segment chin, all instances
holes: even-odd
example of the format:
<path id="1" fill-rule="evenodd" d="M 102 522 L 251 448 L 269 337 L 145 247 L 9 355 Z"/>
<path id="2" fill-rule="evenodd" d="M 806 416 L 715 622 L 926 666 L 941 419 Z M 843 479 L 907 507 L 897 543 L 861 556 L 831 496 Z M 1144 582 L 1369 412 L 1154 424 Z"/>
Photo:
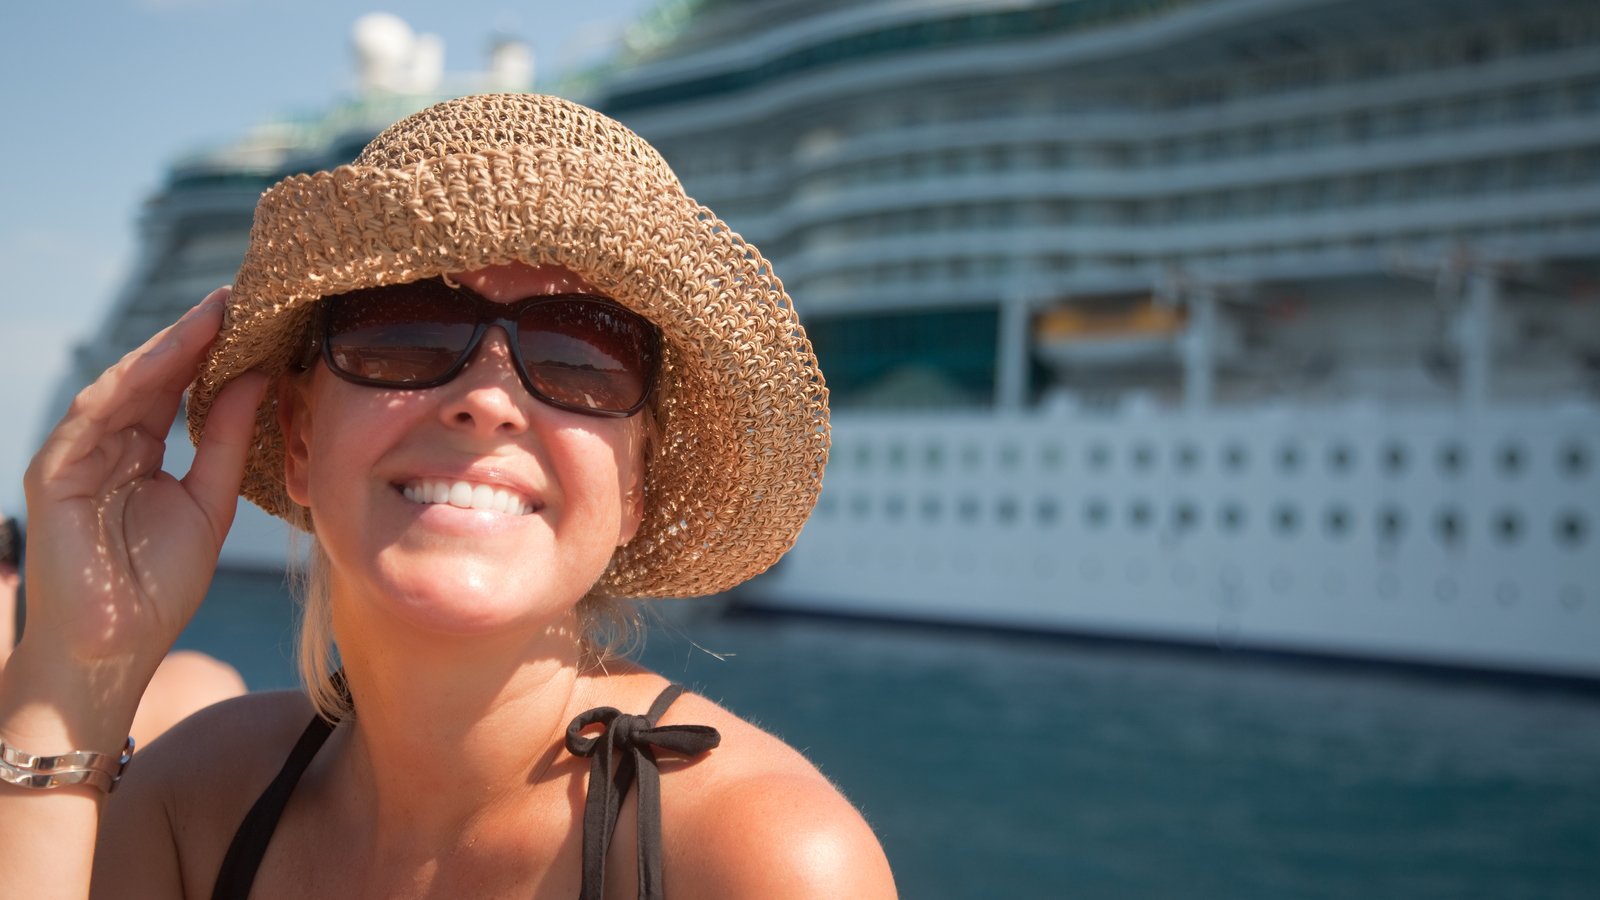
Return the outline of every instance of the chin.
<path id="1" fill-rule="evenodd" d="M 567 618 L 574 610 L 582 594 L 567 599 L 537 578 L 519 578 L 504 565 L 464 565 L 458 561 L 447 571 L 389 572 L 374 585 L 372 602 L 377 611 L 418 631 L 461 637 L 497 635 L 516 630 L 543 631 Z"/>

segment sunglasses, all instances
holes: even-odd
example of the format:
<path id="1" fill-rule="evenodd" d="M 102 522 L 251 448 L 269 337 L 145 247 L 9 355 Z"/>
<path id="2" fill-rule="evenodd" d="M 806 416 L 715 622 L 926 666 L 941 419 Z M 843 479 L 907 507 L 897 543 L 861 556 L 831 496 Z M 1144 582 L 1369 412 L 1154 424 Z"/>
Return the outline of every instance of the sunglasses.
<path id="1" fill-rule="evenodd" d="M 467 366 L 491 326 L 501 326 L 507 335 L 515 370 L 531 395 L 552 406 L 580 414 L 619 418 L 633 415 L 645 405 L 657 377 L 660 358 L 660 335 L 654 324 L 605 297 L 577 294 L 535 297 L 512 303 L 495 303 L 471 290 L 436 279 L 364 289 L 321 299 L 316 316 L 316 331 L 301 368 L 310 368 L 317 348 L 329 369 L 344 380 L 361 385 L 405 389 L 433 388 L 449 382 Z"/>

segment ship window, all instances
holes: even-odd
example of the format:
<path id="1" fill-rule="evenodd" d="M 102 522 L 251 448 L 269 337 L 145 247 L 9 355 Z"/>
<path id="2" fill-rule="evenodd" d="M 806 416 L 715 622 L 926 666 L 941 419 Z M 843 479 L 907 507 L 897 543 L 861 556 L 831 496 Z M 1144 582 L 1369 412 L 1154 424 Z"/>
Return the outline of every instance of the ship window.
<path id="1" fill-rule="evenodd" d="M 1499 513 L 1495 519 L 1495 532 L 1501 543 L 1508 544 L 1514 543 L 1520 538 L 1522 529 L 1521 517 L 1514 511 L 1506 510 Z"/>
<path id="2" fill-rule="evenodd" d="M 1600 110 L 1600 80 L 1582 82 L 1575 82 L 1571 87 L 1572 96 L 1571 105 L 1575 110 L 1589 112 Z"/>
<path id="3" fill-rule="evenodd" d="M 1107 469 L 1111 455 L 1108 447 L 1102 443 L 1096 443 L 1090 448 L 1089 457 L 1090 467 L 1097 471 Z"/>
<path id="4" fill-rule="evenodd" d="M 851 499 L 850 508 L 850 512 L 853 518 L 860 519 L 865 518 L 870 512 L 870 498 L 865 494 L 857 494 Z"/>
<path id="5" fill-rule="evenodd" d="M 1096 499 L 1090 501 L 1085 505 L 1084 512 L 1086 522 L 1096 528 L 1104 527 L 1108 517 L 1108 507 L 1104 501 Z"/>
<path id="6" fill-rule="evenodd" d="M 967 443 L 961 449 L 961 463 L 962 467 L 968 470 L 976 469 L 979 465 L 981 461 L 981 450 L 977 444 Z"/>
<path id="7" fill-rule="evenodd" d="M 884 499 L 883 507 L 885 515 L 892 520 L 898 520 L 903 516 L 905 509 L 905 501 L 903 497 L 899 495 L 891 495 Z"/>
<path id="8" fill-rule="evenodd" d="M 965 496 L 960 499 L 957 506 L 957 516 L 965 523 L 971 524 L 977 520 L 979 513 L 980 505 L 977 499 L 971 496 Z"/>
<path id="9" fill-rule="evenodd" d="M 863 442 L 857 444 L 854 449 L 854 461 L 857 468 L 866 469 L 872 465 L 873 457 L 872 447 L 869 443 Z"/>
<path id="10" fill-rule="evenodd" d="M 1336 444 L 1329 452 L 1329 463 L 1331 470 L 1338 474 L 1344 474 L 1351 468 L 1354 454 L 1352 448 L 1344 444 Z"/>
<path id="11" fill-rule="evenodd" d="M 1324 523 L 1325 529 L 1330 536 L 1337 538 L 1342 538 L 1347 534 L 1350 524 L 1350 517 L 1348 511 L 1343 506 L 1336 506 L 1327 510 L 1324 517 Z"/>
<path id="12" fill-rule="evenodd" d="M 1057 521 L 1059 510 L 1056 500 L 1051 497 L 1043 497 L 1038 500 L 1035 509 L 1035 517 L 1038 522 L 1046 525 L 1053 524 Z"/>
<path id="13" fill-rule="evenodd" d="M 906 465 L 907 457 L 907 447 L 902 443 L 896 442 L 889 445 L 887 456 L 887 460 L 889 467 L 892 471 L 903 471 Z"/>
<path id="14" fill-rule="evenodd" d="M 936 495 L 927 495 L 922 498 L 920 509 L 920 514 L 923 519 L 930 521 L 936 521 L 941 517 L 943 510 L 942 499 Z"/>
<path id="15" fill-rule="evenodd" d="M 1199 450 L 1194 444 L 1185 443 L 1178 446 L 1176 457 L 1178 468 L 1186 471 L 1194 469 L 1199 461 Z"/>
<path id="16" fill-rule="evenodd" d="M 1584 516 L 1576 511 L 1569 511 L 1564 513 L 1558 518 L 1556 531 L 1559 539 L 1569 547 L 1575 548 L 1583 542 L 1587 531 L 1587 522 Z"/>
<path id="17" fill-rule="evenodd" d="M 1062 446 L 1053 443 L 1044 445 L 1040 452 L 1040 461 L 1045 469 L 1053 471 L 1059 469 L 1062 465 L 1064 456 Z"/>
<path id="18" fill-rule="evenodd" d="M 1520 474 L 1524 466 L 1524 457 L 1522 449 L 1514 444 L 1509 444 L 1501 448 L 1499 460 L 1501 470 L 1508 476 L 1514 476 Z"/>
<path id="19" fill-rule="evenodd" d="M 1246 448 L 1239 444 L 1231 444 L 1224 450 L 1223 457 L 1226 468 L 1232 471 L 1240 471 L 1246 466 L 1248 456 Z"/>
<path id="20" fill-rule="evenodd" d="M 1465 465 L 1466 456 L 1465 449 L 1458 444 L 1452 442 L 1442 447 L 1439 454 L 1439 468 L 1447 475 L 1453 476 L 1460 474 Z"/>
<path id="21" fill-rule="evenodd" d="M 1240 530 L 1244 523 L 1244 511 L 1239 505 L 1230 503 L 1225 505 L 1221 511 L 1220 520 L 1225 530 L 1232 532 Z"/>
<path id="22" fill-rule="evenodd" d="M 1367 140 L 1372 136 L 1372 119 L 1370 113 L 1363 111 L 1359 111 L 1346 116 L 1346 133 L 1352 141 L 1363 142 Z"/>
<path id="23" fill-rule="evenodd" d="M 878 408 L 945 408 L 984 405 L 993 398 L 998 336 L 998 309 L 991 305 L 980 308 L 937 309 L 920 312 L 858 313 L 809 317 L 805 324 L 823 370 L 828 374 L 830 397 L 836 409 L 867 405 Z M 906 274 L 926 268 L 906 266 Z"/>
<path id="24" fill-rule="evenodd" d="M 1275 512 L 1274 519 L 1278 532 L 1285 535 L 1293 534 L 1297 530 L 1299 522 L 1299 513 L 1292 505 L 1284 504 L 1279 506 Z"/>
<path id="25" fill-rule="evenodd" d="M 1187 531 L 1193 528 L 1197 519 L 1197 511 L 1195 505 L 1187 501 L 1182 501 L 1173 509 L 1173 524 L 1175 529 L 1179 531 Z"/>
<path id="26" fill-rule="evenodd" d="M 1006 525 L 1014 524 L 1018 516 L 1019 508 L 1018 501 L 1013 497 L 1001 497 L 997 502 L 995 510 L 996 517 L 1001 524 Z"/>
<path id="27" fill-rule="evenodd" d="M 1448 546 L 1454 546 L 1463 540 L 1464 534 L 1464 525 L 1460 515 L 1456 510 L 1446 509 L 1437 516 L 1435 522 L 1435 529 L 1440 542 Z"/>
<path id="28" fill-rule="evenodd" d="M 1009 470 L 1016 468 L 1020 460 L 1020 452 L 1017 446 L 1013 444 L 1005 444 L 1000 447 L 999 460 L 1002 468 Z"/>
<path id="29" fill-rule="evenodd" d="M 832 495 L 828 493 L 825 493 L 820 496 L 816 509 L 818 516 L 822 518 L 832 518 L 837 510 L 836 503 Z"/>
<path id="30" fill-rule="evenodd" d="M 1398 540 L 1403 534 L 1405 521 L 1403 511 L 1397 507 L 1391 507 L 1386 508 L 1379 513 L 1378 522 L 1380 534 L 1384 540 L 1392 542 Z"/>
<path id="31" fill-rule="evenodd" d="M 1407 454 L 1403 445 L 1396 443 L 1391 443 L 1384 450 L 1382 456 L 1385 471 L 1392 475 L 1396 475 L 1404 471 L 1407 463 Z"/>
<path id="32" fill-rule="evenodd" d="M 939 470 L 943 463 L 943 444 L 938 442 L 930 442 L 924 446 L 923 457 L 924 466 L 930 470 Z"/>
<path id="33" fill-rule="evenodd" d="M 1279 452 L 1279 464 L 1281 469 L 1286 472 L 1293 472 L 1298 469 L 1300 461 L 1300 449 L 1293 445 L 1284 445 Z"/>
<path id="34" fill-rule="evenodd" d="M 1143 500 L 1136 500 L 1128 509 L 1128 520 L 1133 523 L 1133 528 L 1143 528 L 1150 524 L 1150 504 Z"/>
<path id="35" fill-rule="evenodd" d="M 1132 456 L 1135 469 L 1142 471 L 1148 470 L 1152 466 L 1154 459 L 1154 450 L 1148 444 L 1139 444 L 1134 448 Z"/>
<path id="36" fill-rule="evenodd" d="M 1584 446 L 1577 443 L 1573 443 L 1566 446 L 1561 452 L 1561 461 L 1562 469 L 1568 477 L 1579 478 L 1587 472 L 1589 467 L 1589 457 Z"/>

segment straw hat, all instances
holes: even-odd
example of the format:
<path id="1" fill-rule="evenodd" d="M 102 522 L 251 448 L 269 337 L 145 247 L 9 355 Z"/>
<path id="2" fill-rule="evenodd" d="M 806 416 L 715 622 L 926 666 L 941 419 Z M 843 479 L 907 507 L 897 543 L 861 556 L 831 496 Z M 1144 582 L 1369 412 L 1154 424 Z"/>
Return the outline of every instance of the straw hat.
<path id="1" fill-rule="evenodd" d="M 220 334 L 191 391 L 187 413 L 191 437 L 197 441 L 217 392 L 232 378 L 253 368 L 275 378 L 288 371 L 308 338 L 311 309 L 321 296 L 512 262 L 563 265 L 661 328 L 664 346 L 662 376 L 651 402 L 659 435 L 647 463 L 645 515 L 636 537 L 619 550 L 595 590 L 613 597 L 695 596 L 727 589 L 766 569 L 791 547 L 816 500 L 829 447 L 827 392 L 816 359 L 782 284 L 759 253 L 685 192 L 660 155 L 630 130 L 597 112 L 558 98 L 527 93 L 469 97 L 437 104 L 379 133 L 350 166 L 286 178 L 263 193 Z M 296 523 L 305 517 L 285 493 L 283 443 L 270 390 L 256 416 L 255 449 L 248 461 L 241 494 L 268 512 Z"/>

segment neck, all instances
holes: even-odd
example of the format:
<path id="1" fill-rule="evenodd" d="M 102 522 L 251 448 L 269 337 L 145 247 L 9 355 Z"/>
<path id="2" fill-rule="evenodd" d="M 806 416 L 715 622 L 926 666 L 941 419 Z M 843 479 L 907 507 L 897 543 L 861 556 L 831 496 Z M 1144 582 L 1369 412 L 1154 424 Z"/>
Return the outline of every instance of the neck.
<path id="1" fill-rule="evenodd" d="M 357 806 L 369 809 L 372 822 L 392 824 L 410 834 L 457 834 L 465 821 L 539 781 L 563 754 L 566 725 L 578 710 L 580 644 L 576 610 L 569 608 L 546 626 L 514 634 L 449 638 L 412 632 L 391 623 L 372 622 L 373 617 L 339 616 L 336 602 L 334 628 L 355 708 L 337 763 L 348 777 Z"/>

